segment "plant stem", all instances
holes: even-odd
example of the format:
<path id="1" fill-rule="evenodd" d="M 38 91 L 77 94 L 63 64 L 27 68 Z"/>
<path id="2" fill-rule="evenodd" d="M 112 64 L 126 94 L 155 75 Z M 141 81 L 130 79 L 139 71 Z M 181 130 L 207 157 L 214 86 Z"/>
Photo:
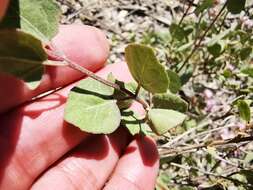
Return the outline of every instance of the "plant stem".
<path id="1" fill-rule="evenodd" d="M 222 29 L 222 28 L 224 25 L 226 19 L 229 12 L 227 11 L 224 16 L 219 28 L 218 33 L 220 33 Z"/>
<path id="2" fill-rule="evenodd" d="M 67 64 L 67 66 L 84 74 L 106 85 L 122 92 L 126 94 L 130 97 L 138 102 L 147 110 L 149 107 L 149 106 L 146 101 L 143 100 L 130 91 L 123 87 L 119 86 L 119 85 L 106 80 L 101 77 L 100 77 L 94 73 L 90 71 L 76 63 L 72 61 L 65 57 L 59 57 L 62 58 Z"/>
<path id="3" fill-rule="evenodd" d="M 194 44 L 194 46 L 191 52 L 185 60 L 182 65 L 177 71 L 178 72 L 180 72 L 188 62 L 193 55 L 200 46 L 202 42 L 206 36 L 209 31 L 213 26 L 219 17 L 222 13 L 223 11 L 226 7 L 227 3 L 224 3 L 223 7 L 221 9 L 214 19 L 213 20 L 209 26 L 205 31 L 204 33 L 200 38 L 198 42 Z"/>
<path id="4" fill-rule="evenodd" d="M 238 137 L 238 136 L 232 139 L 224 140 L 220 140 L 214 141 L 211 143 L 204 143 L 196 144 L 188 146 L 186 146 L 179 148 L 168 148 L 170 149 L 160 151 L 160 155 L 161 154 L 164 156 L 173 156 L 177 155 L 182 154 L 188 151 L 197 149 L 202 148 L 204 148 L 208 146 L 217 146 L 228 145 L 243 142 L 253 141 L 253 136 L 242 137 Z M 164 148 L 166 148 L 165 146 Z"/>
<path id="5" fill-rule="evenodd" d="M 139 85 L 138 83 L 136 90 L 135 91 L 135 96 L 137 97 L 140 91 L 141 87 L 140 83 Z"/>
<path id="6" fill-rule="evenodd" d="M 246 144 L 242 144 L 237 147 L 235 147 L 226 154 L 221 157 L 224 159 L 235 152 L 237 150 L 243 145 L 244 145 Z M 213 171 L 220 165 L 223 160 L 219 159 L 221 160 L 216 161 L 216 162 L 213 167 L 212 167 L 210 171 L 212 172 Z M 249 143 L 248 141 L 247 143 Z"/>
<path id="7" fill-rule="evenodd" d="M 193 0 L 190 0 L 190 2 L 188 2 L 189 4 L 186 10 L 180 20 L 178 25 L 179 27 L 182 23 L 184 19 L 187 15 L 189 11 L 192 6 L 193 2 Z"/>
<path id="8" fill-rule="evenodd" d="M 213 176 L 218 178 L 222 178 L 230 181 L 234 183 L 235 184 L 240 184 L 244 186 L 245 187 L 251 188 L 253 187 L 252 185 L 238 180 L 231 177 L 226 176 L 210 172 L 206 171 L 203 170 L 197 167 L 184 165 L 178 164 L 173 162 L 169 164 L 172 166 L 176 166 L 175 167 L 183 169 L 188 171 L 195 170 L 207 176 Z M 238 173 L 237 171 L 236 173 Z"/>
<path id="9" fill-rule="evenodd" d="M 60 50 L 59 50 L 52 42 L 50 47 L 45 49 L 48 54 L 54 57 L 59 61 L 67 63 L 64 65 L 67 66 L 84 74 L 106 85 L 122 92 L 128 95 L 129 97 L 129 98 L 133 99 L 141 104 L 146 111 L 147 109 L 148 111 L 149 107 L 148 103 L 144 100 L 143 100 L 134 93 L 133 93 L 125 88 L 115 83 L 113 83 L 100 77 L 91 71 L 83 67 L 71 60 L 67 58 L 65 54 Z M 140 85 L 139 84 L 137 88 L 139 92 L 140 86 Z"/>

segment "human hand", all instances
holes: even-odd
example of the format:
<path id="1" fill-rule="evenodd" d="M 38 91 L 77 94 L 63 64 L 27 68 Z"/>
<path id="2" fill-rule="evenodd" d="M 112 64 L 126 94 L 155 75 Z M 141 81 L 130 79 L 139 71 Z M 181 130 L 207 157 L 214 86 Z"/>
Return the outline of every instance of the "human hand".
<path id="1" fill-rule="evenodd" d="M 0 3 L 0 21 L 1 19 L 4 15 L 6 11 L 9 1 L 10 0 L 1 0 Z"/>
<path id="2" fill-rule="evenodd" d="M 25 190 L 30 188 L 34 190 L 41 189 L 62 189 L 60 190 L 83 189 L 93 190 L 95 189 L 122 190 L 126 189 L 130 190 L 141 189 L 149 190 L 154 189 L 155 180 L 158 169 L 158 155 L 155 144 L 150 138 L 137 136 L 133 137 L 124 129 L 120 128 L 114 133 L 110 135 L 93 135 L 85 133 L 63 121 L 64 107 L 69 90 L 73 87 L 73 82 L 79 79 L 82 75 L 75 71 L 68 68 L 61 68 L 47 67 L 40 86 L 34 91 L 30 91 L 22 82 L 15 78 L 1 74 L 0 77 L 0 84 L 1 88 L 0 95 L 0 140 L 0 190 Z M 124 63 L 109 65 L 100 70 L 106 60 L 109 50 L 108 45 L 103 34 L 98 30 L 92 27 L 73 25 L 60 27 L 60 31 L 53 41 L 57 47 L 64 51 L 67 56 L 74 61 L 91 70 L 95 71 L 99 70 L 97 74 L 104 77 L 111 71 L 118 79 L 126 81 L 132 80 Z M 68 86 L 51 94 L 27 103 L 14 109 L 13 107 L 27 101 L 43 92 L 65 85 L 69 85 Z M 137 103 L 133 108 L 138 109 Z"/>

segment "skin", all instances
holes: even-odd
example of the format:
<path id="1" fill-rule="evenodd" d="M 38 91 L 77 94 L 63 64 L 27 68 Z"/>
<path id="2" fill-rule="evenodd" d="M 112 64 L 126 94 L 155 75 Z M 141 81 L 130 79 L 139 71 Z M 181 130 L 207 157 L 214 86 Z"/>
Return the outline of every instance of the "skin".
<path id="1" fill-rule="evenodd" d="M 9 2 L 9 0 L 1 0 L 0 3 L 0 20 L 1 20 L 5 13 Z"/>
<path id="2" fill-rule="evenodd" d="M 109 53 L 109 46 L 103 33 L 94 27 L 78 25 L 72 25 L 71 28 L 67 26 L 60 26 L 59 30 L 59 34 L 52 40 L 54 45 L 59 49 L 65 53 L 68 58 L 92 71 L 97 71 L 103 67 L 106 61 L 107 57 Z M 0 86 L 4 86 L 6 87 L 4 91 L 0 91 L 0 114 L 7 111 L 15 106 L 30 100 L 34 97 L 42 93 L 60 86 L 65 86 L 81 78 L 82 74 L 72 69 L 64 67 L 59 68 L 55 69 L 54 67 L 47 67 L 44 74 L 40 85 L 37 89 L 33 91 L 29 90 L 27 86 L 21 81 L 14 77 L 5 75 L 0 75 Z M 8 86 L 6 85 L 6 81 L 8 81 Z M 78 35 L 75 34 L 82 34 Z"/>
<path id="3" fill-rule="evenodd" d="M 35 91 L 31 91 L 26 87 L 24 83 L 12 77 L 0 74 L 0 86 L 6 90 L 0 91 L 0 166 L 0 189 L 17 190 L 25 190 L 30 189 L 35 190 L 56 189 L 69 190 L 73 189 L 77 190 L 80 189 L 94 190 L 98 189 L 113 190 L 123 189 L 132 190 L 152 190 L 154 187 L 159 165 L 159 159 L 157 149 L 153 140 L 148 137 L 140 136 L 131 136 L 124 128 L 120 127 L 117 131 L 110 135 L 93 135 L 85 133 L 65 122 L 63 118 L 64 108 L 68 93 L 70 90 L 83 75 L 69 68 L 63 68 L 47 67 L 41 85 Z M 58 34 L 53 40 L 54 44 L 63 51 L 71 59 L 85 67 L 97 72 L 98 75 L 105 77 L 111 72 L 120 80 L 131 81 L 132 79 L 125 63 L 104 66 L 109 53 L 109 46 L 103 33 L 97 29 L 92 27 L 76 25 L 61 26 Z M 35 100 L 31 101 L 32 98 L 44 92 L 56 87 L 67 86 L 51 94 Z M 139 104 L 135 104 L 131 107 L 139 112 L 143 111 Z"/>

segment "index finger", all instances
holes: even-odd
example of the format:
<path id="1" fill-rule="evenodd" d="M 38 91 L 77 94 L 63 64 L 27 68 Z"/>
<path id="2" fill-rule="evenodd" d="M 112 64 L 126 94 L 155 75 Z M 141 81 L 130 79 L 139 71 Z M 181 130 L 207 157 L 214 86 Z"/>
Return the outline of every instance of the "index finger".
<path id="1" fill-rule="evenodd" d="M 109 53 L 109 46 L 105 36 L 102 32 L 94 27 L 81 25 L 70 25 L 66 26 L 62 25 L 59 29 L 59 33 L 53 40 L 54 45 L 59 49 L 64 52 L 69 59 L 75 62 L 92 71 L 96 71 L 103 67 L 105 63 Z M 0 84 L 1 88 L 0 95 L 0 114 L 7 111 L 15 106 L 30 100 L 34 97 L 42 93 L 50 90 L 59 87 L 65 86 L 81 78 L 84 75 L 68 67 L 53 67 L 47 66 L 44 74 L 42 77 L 41 83 L 38 88 L 32 91 L 24 84 L 24 82 L 12 76 L 7 75 L 0 73 Z"/>

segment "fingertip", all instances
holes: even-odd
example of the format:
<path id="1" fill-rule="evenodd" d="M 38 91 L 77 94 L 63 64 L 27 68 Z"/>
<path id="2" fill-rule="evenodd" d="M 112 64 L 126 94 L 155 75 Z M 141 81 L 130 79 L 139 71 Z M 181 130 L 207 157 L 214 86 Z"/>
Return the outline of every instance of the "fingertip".
<path id="1" fill-rule="evenodd" d="M 9 3 L 9 0 L 1 0 L 0 3 L 0 20 L 1 20 L 5 13 Z"/>
<path id="2" fill-rule="evenodd" d="M 93 27 L 89 26 L 81 25 L 60 25 L 59 32 L 52 41 L 53 41 L 55 47 L 61 51 L 71 60 L 91 71 L 96 72 L 105 65 L 109 52 L 109 45 L 105 36 L 102 31 Z M 83 74 L 70 68 L 66 67 L 57 67 L 47 66 L 45 72 L 43 76 L 40 84 L 38 88 L 34 90 L 30 90 L 24 83 L 24 82 L 12 76 L 0 74 L 0 86 L 4 86 L 5 90 L 0 92 L 0 113 L 6 112 L 15 106 L 30 100 L 34 97 L 42 93 L 56 88 L 65 86 L 83 77 Z"/>
<path id="3" fill-rule="evenodd" d="M 124 155 L 120 159 L 110 180 L 106 185 L 104 190 L 119 189 L 130 189 L 138 189 L 153 190 L 155 185 L 157 174 L 158 176 L 159 162 L 159 158 L 158 153 L 155 142 L 149 137 L 140 135 L 136 135 L 134 140 L 130 143 L 126 150 Z"/>
<path id="4" fill-rule="evenodd" d="M 70 60 L 94 72 L 98 70 L 104 66 L 108 57 L 109 53 L 109 44 L 104 33 L 100 30 L 96 28 L 91 26 L 83 25 L 71 24 L 73 25 L 60 25 L 58 34 L 52 39 L 52 43 L 57 52 L 58 51 L 63 52 L 66 57 Z M 46 72 L 50 78 L 51 84 L 52 86 L 57 87 L 60 85 L 65 85 L 66 81 L 73 81 L 83 76 L 83 74 L 70 68 L 64 68 L 66 67 L 58 68 L 48 66 Z M 67 76 L 67 79 L 64 77 L 61 76 Z"/>
<path id="5" fill-rule="evenodd" d="M 52 41 L 54 45 L 59 49 L 64 52 L 69 59 L 80 64 L 88 69 L 92 68 L 92 70 L 96 70 L 100 68 L 104 65 L 109 54 L 109 44 L 104 33 L 100 30 L 94 27 L 85 25 L 71 24 L 73 25 L 60 25 L 59 29 L 59 33 L 54 37 Z"/>

